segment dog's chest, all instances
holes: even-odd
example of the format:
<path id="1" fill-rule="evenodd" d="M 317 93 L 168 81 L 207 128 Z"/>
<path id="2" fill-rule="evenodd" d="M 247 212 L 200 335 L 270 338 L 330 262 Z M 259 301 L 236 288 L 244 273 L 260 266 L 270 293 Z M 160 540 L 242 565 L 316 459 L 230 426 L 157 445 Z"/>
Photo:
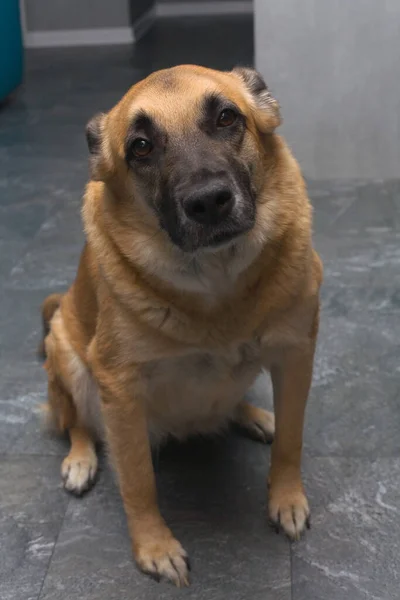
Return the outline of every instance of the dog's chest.
<path id="1" fill-rule="evenodd" d="M 234 347 L 223 353 L 195 353 L 182 357 L 154 362 L 146 367 L 146 380 L 148 412 L 151 429 L 156 437 L 169 433 L 177 437 L 184 437 L 193 433 L 207 433 L 217 430 L 227 421 L 262 368 L 260 354 L 260 346 L 256 341 Z"/>

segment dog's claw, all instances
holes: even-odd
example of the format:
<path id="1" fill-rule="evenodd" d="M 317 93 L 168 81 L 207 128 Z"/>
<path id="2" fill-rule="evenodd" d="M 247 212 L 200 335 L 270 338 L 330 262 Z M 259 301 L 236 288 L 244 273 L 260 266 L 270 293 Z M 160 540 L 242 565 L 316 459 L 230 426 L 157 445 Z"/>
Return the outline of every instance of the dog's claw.
<path id="1" fill-rule="evenodd" d="M 175 538 L 169 536 L 165 539 L 162 535 L 161 540 L 154 540 L 139 547 L 136 552 L 136 557 L 137 563 L 140 569 L 154 580 L 158 582 L 165 580 L 170 582 L 181 588 L 189 585 L 189 576 L 190 564 L 186 552 Z"/>
<path id="2" fill-rule="evenodd" d="M 270 499 L 269 506 L 270 518 L 276 527 L 275 531 L 284 531 L 290 539 L 296 541 L 300 539 L 301 535 L 305 528 L 310 529 L 309 509 L 307 500 L 303 492 L 297 490 L 292 494 L 288 494 L 286 490 L 281 495 L 271 487 L 270 492 Z"/>
<path id="3" fill-rule="evenodd" d="M 191 562 L 189 557 L 187 556 L 184 559 L 188 570 L 190 573 L 192 569 L 191 566 Z"/>

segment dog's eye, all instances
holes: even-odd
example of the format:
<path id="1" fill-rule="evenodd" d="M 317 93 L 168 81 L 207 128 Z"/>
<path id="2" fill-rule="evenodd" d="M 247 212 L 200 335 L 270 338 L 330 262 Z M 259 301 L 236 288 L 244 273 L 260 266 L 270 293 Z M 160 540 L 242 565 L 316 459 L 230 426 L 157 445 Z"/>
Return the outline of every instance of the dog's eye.
<path id="1" fill-rule="evenodd" d="M 135 157 L 140 158 L 142 158 L 148 156 L 151 152 L 153 148 L 152 143 L 147 140 L 143 138 L 138 138 L 133 142 L 132 147 L 132 151 Z"/>
<path id="2" fill-rule="evenodd" d="M 222 127 L 220 128 L 232 126 L 231 125 L 237 120 L 237 115 L 235 111 L 231 109 L 224 109 L 220 114 L 217 121 L 217 127 Z"/>

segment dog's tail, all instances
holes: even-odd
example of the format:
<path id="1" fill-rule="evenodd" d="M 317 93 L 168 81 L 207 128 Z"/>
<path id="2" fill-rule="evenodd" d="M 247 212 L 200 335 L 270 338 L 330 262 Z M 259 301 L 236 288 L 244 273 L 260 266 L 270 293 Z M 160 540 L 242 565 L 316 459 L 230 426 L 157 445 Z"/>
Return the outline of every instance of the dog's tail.
<path id="1" fill-rule="evenodd" d="M 67 391 L 57 371 L 57 365 L 54 352 L 49 352 L 49 356 L 47 356 L 46 347 L 46 339 L 50 332 L 52 318 L 60 306 L 63 294 L 50 294 L 44 301 L 41 308 L 42 315 L 43 331 L 42 339 L 38 349 L 38 358 L 44 362 L 44 367 L 47 372 L 48 384 L 48 395 L 47 402 L 41 405 L 43 421 L 44 426 L 60 434 L 73 427 L 76 421 L 76 410 L 71 396 Z"/>
<path id="2" fill-rule="evenodd" d="M 53 316 L 57 309 L 59 308 L 62 296 L 62 294 L 50 294 L 44 301 L 42 305 L 41 311 L 42 315 L 42 324 L 43 328 L 42 339 L 39 345 L 37 352 L 38 357 L 40 361 L 44 361 L 46 358 L 45 340 L 50 331 L 50 323 Z"/>

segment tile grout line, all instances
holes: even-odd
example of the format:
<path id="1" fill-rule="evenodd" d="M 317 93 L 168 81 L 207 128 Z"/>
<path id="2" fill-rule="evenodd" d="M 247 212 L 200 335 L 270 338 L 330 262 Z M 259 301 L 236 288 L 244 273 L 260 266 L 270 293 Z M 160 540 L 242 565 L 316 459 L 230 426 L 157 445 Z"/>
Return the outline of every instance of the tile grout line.
<path id="1" fill-rule="evenodd" d="M 45 571 L 42 583 L 39 592 L 37 596 L 37 600 L 40 600 L 47 577 L 49 572 L 54 555 L 56 547 L 58 543 L 65 521 L 66 517 L 71 501 L 70 498 L 67 503 L 64 515 L 61 522 L 59 531 L 55 539 L 54 544 L 48 563 L 47 567 Z"/>
<path id="2" fill-rule="evenodd" d="M 329 228 L 330 230 L 334 224 L 344 215 L 351 209 L 354 204 L 358 199 L 356 196 L 351 198 L 349 203 L 344 207 L 340 208 L 333 219 L 329 222 Z"/>
<path id="3" fill-rule="evenodd" d="M 289 543 L 290 561 L 290 596 L 291 600 L 294 600 L 294 590 L 293 571 L 293 551 L 292 544 Z"/>

